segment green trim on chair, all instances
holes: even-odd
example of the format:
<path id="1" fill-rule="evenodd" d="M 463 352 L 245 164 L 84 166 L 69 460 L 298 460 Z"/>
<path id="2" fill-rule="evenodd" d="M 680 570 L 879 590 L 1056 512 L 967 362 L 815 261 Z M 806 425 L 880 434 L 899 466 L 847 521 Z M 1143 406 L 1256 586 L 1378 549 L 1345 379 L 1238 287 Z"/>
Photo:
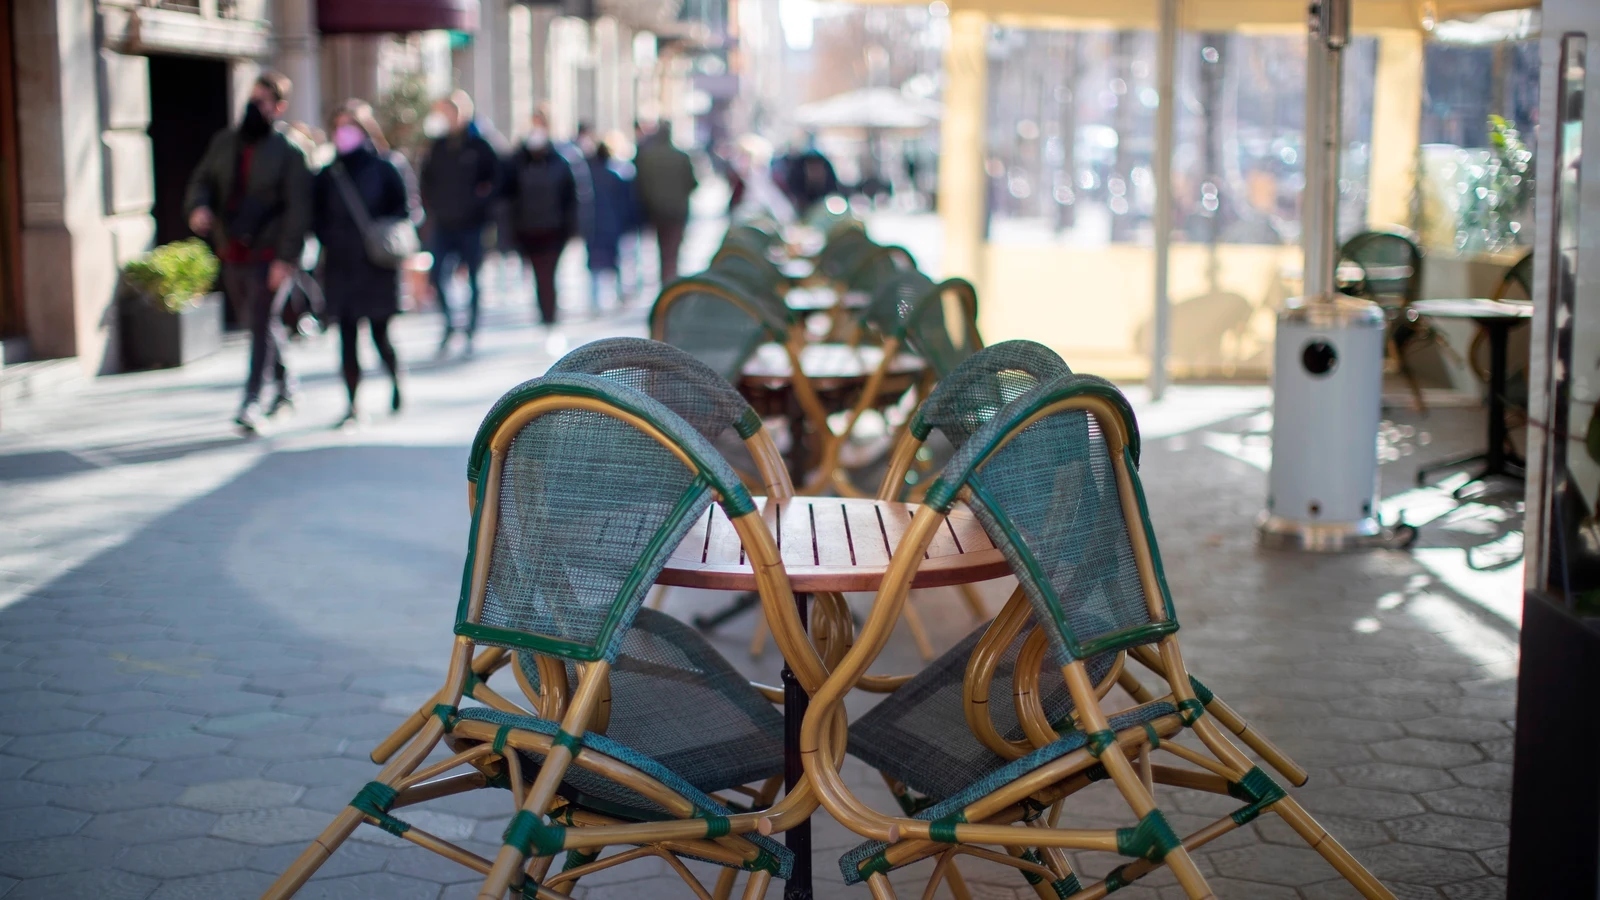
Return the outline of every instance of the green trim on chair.
<path id="1" fill-rule="evenodd" d="M 503 833 L 503 843 L 518 850 L 524 856 L 550 856 L 563 849 L 566 827 L 544 824 L 541 817 L 527 810 L 518 810 Z"/>
<path id="2" fill-rule="evenodd" d="M 929 823 L 929 839 L 941 843 L 957 843 L 957 825 L 968 823 L 964 812 L 957 812 L 935 820 Z"/>
<path id="3" fill-rule="evenodd" d="M 1135 828 L 1116 829 L 1117 851 L 1120 855 L 1159 862 L 1171 851 L 1181 846 L 1181 842 L 1158 809 L 1152 809 L 1141 819 Z"/>
<path id="4" fill-rule="evenodd" d="M 348 805 L 374 820 L 374 824 L 385 831 L 398 837 L 403 836 L 413 826 L 390 815 L 389 811 L 396 799 L 398 792 L 394 787 L 377 781 L 371 781 L 361 788 Z"/>
<path id="5" fill-rule="evenodd" d="M 1179 711 L 1180 719 L 1186 727 L 1191 727 L 1205 714 L 1205 708 L 1202 702 L 1193 698 L 1180 701 L 1176 704 Z"/>
<path id="6" fill-rule="evenodd" d="M 1229 784 L 1229 794 L 1239 799 L 1250 800 L 1248 804 L 1232 814 L 1230 818 L 1238 825 L 1244 825 L 1258 817 L 1261 812 L 1287 796 L 1287 792 L 1259 767 L 1252 767 L 1238 782 Z"/>

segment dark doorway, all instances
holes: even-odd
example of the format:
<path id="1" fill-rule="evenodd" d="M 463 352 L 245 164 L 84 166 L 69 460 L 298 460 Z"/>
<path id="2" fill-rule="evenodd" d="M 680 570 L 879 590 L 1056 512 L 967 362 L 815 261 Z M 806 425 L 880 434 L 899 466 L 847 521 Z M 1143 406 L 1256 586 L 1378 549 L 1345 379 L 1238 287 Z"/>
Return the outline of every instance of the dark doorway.
<path id="1" fill-rule="evenodd" d="M 19 187 L 15 106 L 15 80 L 13 36 L 10 8 L 0 10 L 0 338 L 21 334 L 23 330 L 21 299 Z"/>
<path id="2" fill-rule="evenodd" d="M 229 71 L 226 61 L 172 56 L 150 56 L 149 61 L 151 116 L 149 131 L 153 152 L 156 238 L 158 244 L 191 237 L 183 208 L 186 183 L 214 133 L 229 125 Z"/>

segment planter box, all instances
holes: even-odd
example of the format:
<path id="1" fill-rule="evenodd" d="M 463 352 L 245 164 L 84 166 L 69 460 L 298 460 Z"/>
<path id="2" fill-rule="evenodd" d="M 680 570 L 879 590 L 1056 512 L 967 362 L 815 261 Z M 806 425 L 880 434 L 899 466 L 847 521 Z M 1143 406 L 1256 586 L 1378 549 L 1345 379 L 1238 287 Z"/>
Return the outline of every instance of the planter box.
<path id="1" fill-rule="evenodd" d="M 223 327 L 223 307 L 221 293 L 210 293 L 181 313 L 171 313 L 158 304 L 136 294 L 126 296 L 122 304 L 120 321 L 125 369 L 141 369 L 178 367 L 216 352 L 221 346 Z"/>

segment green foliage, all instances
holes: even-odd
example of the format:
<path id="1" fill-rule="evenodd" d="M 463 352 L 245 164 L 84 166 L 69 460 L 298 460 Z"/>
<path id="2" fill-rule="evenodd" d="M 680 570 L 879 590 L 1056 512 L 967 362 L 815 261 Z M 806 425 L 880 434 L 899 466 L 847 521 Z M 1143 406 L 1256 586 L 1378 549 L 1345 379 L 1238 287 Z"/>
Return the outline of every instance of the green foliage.
<path id="1" fill-rule="evenodd" d="M 198 298 L 210 291 L 218 274 L 219 262 L 205 243 L 196 237 L 155 248 L 127 264 L 123 271 L 126 283 L 136 291 L 174 313 L 181 312 L 196 303 Z"/>
<path id="2" fill-rule="evenodd" d="M 376 105 L 375 114 L 393 149 L 402 153 L 414 161 L 425 139 L 421 128 L 434 99 L 428 94 L 426 74 L 419 70 L 397 73 L 390 88 Z"/>
<path id="3" fill-rule="evenodd" d="M 1491 145 L 1486 163 L 1468 166 L 1457 241 L 1458 249 L 1493 249 L 1517 244 L 1522 225 L 1519 218 L 1531 196 L 1533 154 L 1521 140 L 1519 132 L 1503 117 L 1491 114 L 1488 118 Z"/>

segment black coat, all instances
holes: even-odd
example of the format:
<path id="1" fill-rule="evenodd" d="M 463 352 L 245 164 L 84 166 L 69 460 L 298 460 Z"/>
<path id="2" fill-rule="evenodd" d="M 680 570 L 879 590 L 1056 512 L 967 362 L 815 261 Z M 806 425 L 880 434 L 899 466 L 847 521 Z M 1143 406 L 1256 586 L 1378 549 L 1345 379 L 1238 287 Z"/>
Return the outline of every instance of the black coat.
<path id="1" fill-rule="evenodd" d="M 544 238 L 559 237 L 562 241 L 579 233 L 579 201 L 572 169 L 562 155 L 548 145 L 535 151 L 523 146 L 511 156 L 506 183 L 506 195 L 510 203 L 513 229 L 521 236 L 535 235 Z"/>
<path id="2" fill-rule="evenodd" d="M 380 155 L 369 147 L 340 157 L 315 177 L 313 188 L 313 230 L 322 246 L 321 280 L 329 314 L 339 318 L 384 317 L 399 311 L 399 270 L 375 266 L 368 258 L 361 231 L 333 174 L 334 167 L 341 167 L 363 200 L 371 220 L 399 217 L 417 219 L 415 192 L 409 167 L 398 155 Z"/>
<path id="3" fill-rule="evenodd" d="M 475 126 L 470 126 L 464 132 L 433 140 L 421 167 L 421 196 L 431 227 L 455 230 L 485 227 L 489 219 L 492 191 L 498 186 L 500 160 L 493 146 L 480 134 Z"/>

